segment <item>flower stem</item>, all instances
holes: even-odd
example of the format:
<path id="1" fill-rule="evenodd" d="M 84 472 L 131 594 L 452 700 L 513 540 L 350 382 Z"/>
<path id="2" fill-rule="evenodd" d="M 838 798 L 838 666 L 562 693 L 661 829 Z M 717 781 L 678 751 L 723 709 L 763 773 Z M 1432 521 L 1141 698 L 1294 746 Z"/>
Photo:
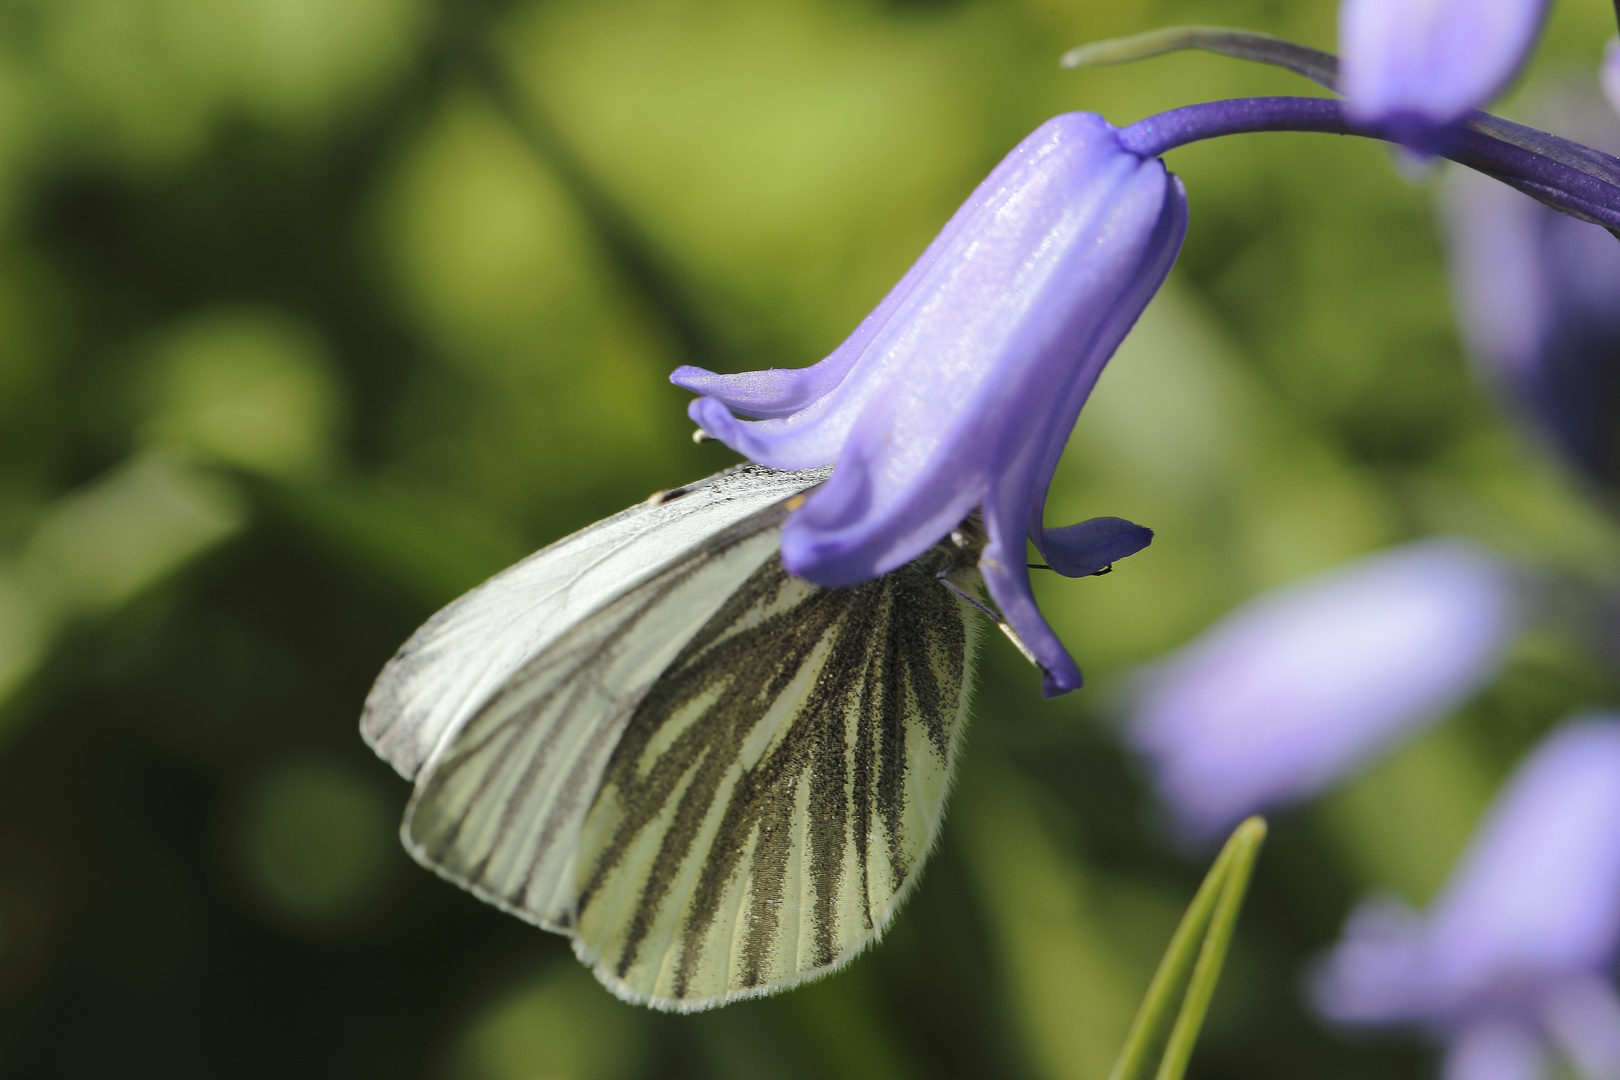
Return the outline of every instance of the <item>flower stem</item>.
<path id="1" fill-rule="evenodd" d="M 1344 135 L 1364 133 L 1345 118 L 1337 100 L 1328 98 L 1286 97 L 1260 97 L 1219 100 L 1182 107 L 1148 117 L 1120 130 L 1120 141 L 1125 148 L 1144 157 L 1156 156 L 1189 143 L 1226 135 L 1266 131 L 1310 131 Z"/>
<path id="2" fill-rule="evenodd" d="M 1569 215 L 1620 231 L 1620 163 L 1600 153 L 1535 131 L 1531 139 L 1514 134 L 1531 130 L 1496 120 L 1496 127 L 1481 129 L 1462 125 L 1453 132 L 1440 152 L 1445 157 L 1496 178 Z M 1260 131 L 1309 131 L 1389 140 L 1383 133 L 1348 120 L 1336 98 L 1260 97 L 1217 101 L 1186 106 L 1151 116 L 1119 130 L 1121 146 L 1144 157 L 1154 157 L 1181 146 L 1219 136 Z"/>

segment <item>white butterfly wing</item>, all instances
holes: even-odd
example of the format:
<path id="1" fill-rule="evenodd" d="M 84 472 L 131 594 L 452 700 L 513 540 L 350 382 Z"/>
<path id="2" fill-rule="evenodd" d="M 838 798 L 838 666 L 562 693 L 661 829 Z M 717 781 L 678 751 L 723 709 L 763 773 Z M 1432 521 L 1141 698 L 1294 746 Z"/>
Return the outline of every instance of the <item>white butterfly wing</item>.
<path id="1" fill-rule="evenodd" d="M 732 525 L 825 479 L 830 469 L 791 472 L 750 466 L 723 473 L 678 490 L 679 497 L 650 500 L 580 531 L 531 555 L 448 605 L 414 633 L 379 675 L 366 701 L 360 728 L 367 742 L 409 780 L 415 777 L 437 748 L 508 682 L 518 669 L 588 615 L 658 574 L 670 563 Z"/>
<path id="2" fill-rule="evenodd" d="M 705 621 L 763 563 L 777 555 L 782 510 L 777 508 L 758 513 L 580 621 L 514 674 L 503 689 L 463 727 L 421 774 L 402 832 L 407 847 L 418 860 L 487 901 L 550 929 L 567 932 L 574 923 L 578 839 L 608 759 L 639 703 Z"/>
<path id="3" fill-rule="evenodd" d="M 825 475 L 747 470 L 711 479 L 665 507 L 638 507 L 556 544 L 455 602 L 415 635 L 380 677 L 367 707 L 367 736 L 402 771 L 417 770 L 417 786 L 403 830 L 406 847 L 425 865 L 497 906 L 574 938 L 576 950 L 619 996 L 665 1008 L 695 1009 L 780 988 L 843 963 L 882 931 L 911 885 L 937 833 L 958 733 L 965 719 L 975 620 L 939 579 L 942 570 L 967 579 L 972 555 L 943 544 L 917 562 L 864 586 L 826 591 L 789 576 L 777 558 L 785 501 Z"/>
<path id="4" fill-rule="evenodd" d="M 786 575 L 777 559 L 766 559 L 674 659 L 615 741 L 580 840 L 575 948 L 603 982 L 627 999 L 685 1012 L 777 990 L 841 965 L 883 931 L 914 881 L 938 831 L 956 746 L 967 710 L 976 617 L 939 579 L 961 556 L 943 545 L 922 559 L 865 585 L 827 591 Z"/>

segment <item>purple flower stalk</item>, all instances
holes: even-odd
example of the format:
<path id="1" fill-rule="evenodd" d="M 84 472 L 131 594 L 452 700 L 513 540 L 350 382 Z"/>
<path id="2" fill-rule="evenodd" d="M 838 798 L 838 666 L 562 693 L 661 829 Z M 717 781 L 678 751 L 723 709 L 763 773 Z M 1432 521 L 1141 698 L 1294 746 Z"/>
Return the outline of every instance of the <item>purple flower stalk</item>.
<path id="1" fill-rule="evenodd" d="M 671 376 L 675 383 L 702 395 L 689 410 L 699 428 L 755 461 L 787 469 L 836 463 L 834 474 L 787 520 L 781 554 L 788 571 L 827 587 L 859 583 L 912 561 L 980 509 L 989 540 L 979 564 L 991 596 L 1043 668 L 1046 695 L 1062 694 L 1081 685 L 1079 669 L 1040 614 L 1031 593 L 1025 548 L 1027 536 L 1054 570 L 1072 576 L 1090 574 L 1148 544 L 1150 531 L 1117 519 L 1099 519 L 1060 529 L 1046 529 L 1041 515 L 1051 477 L 1076 417 L 1110 356 L 1163 281 L 1182 244 L 1188 218 L 1182 184 L 1154 157 L 1126 149 L 1117 130 L 1096 115 L 1077 113 L 1051 119 L 1016 147 L 967 200 L 902 280 L 836 351 L 809 368 L 721 375 L 685 366 Z"/>
<path id="2" fill-rule="evenodd" d="M 1585 479 L 1612 490 L 1620 485 L 1620 244 L 1604 229 L 1564 215 L 1483 177 L 1459 171 L 1447 180 L 1446 199 L 1448 246 L 1459 327 L 1470 359 L 1505 400 Z"/>
<path id="3" fill-rule="evenodd" d="M 1312 983 L 1313 997 L 1322 1014 L 1345 1025 L 1418 1024 L 1445 1041 L 1447 1080 L 1533 1079 L 1547 1075 L 1547 1047 L 1555 1047 L 1589 1080 L 1620 1076 L 1620 1003 L 1606 974 L 1620 944 L 1620 716 L 1604 715 L 1566 722 L 1528 758 L 1496 801 L 1437 901 L 1421 916 L 1388 899 L 1366 903 L 1351 916 L 1342 941 L 1326 959 Z"/>
<path id="4" fill-rule="evenodd" d="M 1141 674 L 1126 739 L 1149 763 L 1157 790 L 1183 833 L 1196 839 L 1218 834 L 1251 813 L 1307 798 L 1456 706 L 1491 676 L 1515 625 L 1511 576 L 1502 562 L 1464 540 L 1446 539 L 1420 542 L 1361 560 L 1317 578 L 1263 595 L 1239 608 L 1182 650 Z"/>
<path id="5" fill-rule="evenodd" d="M 1562 213 L 1601 225 L 1620 235 L 1620 160 L 1584 145 L 1477 112 L 1465 127 L 1453 131 L 1441 155 L 1518 189 Z M 1121 144 L 1141 155 L 1158 155 L 1177 147 L 1222 135 L 1267 131 L 1304 131 L 1383 138 L 1388 135 L 1350 120 L 1341 101 L 1318 98 L 1275 97 L 1226 100 L 1187 106 L 1149 117 L 1119 131 Z"/>
<path id="6" fill-rule="evenodd" d="M 1339 12 L 1340 78 L 1349 118 L 1419 150 L 1439 151 L 1452 129 L 1501 91 L 1519 70 L 1534 44 L 1546 15 L 1548 0 L 1343 0 Z"/>

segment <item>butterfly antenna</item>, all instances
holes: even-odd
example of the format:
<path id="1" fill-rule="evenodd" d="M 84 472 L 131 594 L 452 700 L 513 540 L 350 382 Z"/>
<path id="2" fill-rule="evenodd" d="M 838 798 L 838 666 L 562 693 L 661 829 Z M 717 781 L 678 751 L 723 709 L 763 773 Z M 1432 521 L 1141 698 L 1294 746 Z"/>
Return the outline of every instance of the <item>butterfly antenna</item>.
<path id="1" fill-rule="evenodd" d="M 1006 622 L 990 607 L 957 585 L 942 573 L 938 578 L 947 588 L 989 617 L 1026 660 L 1039 669 L 1045 670 L 1031 650 L 1018 636 L 1011 626 Z"/>

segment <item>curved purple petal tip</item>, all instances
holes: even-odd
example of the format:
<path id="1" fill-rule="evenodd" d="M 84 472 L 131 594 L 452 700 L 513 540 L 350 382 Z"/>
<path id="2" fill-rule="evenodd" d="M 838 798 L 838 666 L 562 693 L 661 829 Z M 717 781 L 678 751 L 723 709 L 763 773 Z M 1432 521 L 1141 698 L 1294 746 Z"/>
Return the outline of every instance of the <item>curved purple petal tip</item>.
<path id="1" fill-rule="evenodd" d="M 1061 528 L 1044 530 L 1037 545 L 1052 570 L 1067 577 L 1081 577 L 1095 575 L 1105 571 L 1115 562 L 1141 551 L 1151 543 L 1154 535 L 1151 529 L 1118 517 L 1099 517 Z"/>

